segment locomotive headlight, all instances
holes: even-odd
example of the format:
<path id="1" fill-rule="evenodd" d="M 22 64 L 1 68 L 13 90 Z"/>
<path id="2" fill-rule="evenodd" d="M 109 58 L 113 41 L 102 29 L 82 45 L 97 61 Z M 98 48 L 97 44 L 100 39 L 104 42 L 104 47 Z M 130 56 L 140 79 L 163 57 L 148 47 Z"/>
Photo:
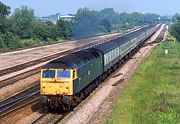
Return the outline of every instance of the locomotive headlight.
<path id="1" fill-rule="evenodd" d="M 46 93 L 44 92 L 45 88 L 45 87 L 41 89 L 41 94 L 42 94 Z"/>
<path id="2" fill-rule="evenodd" d="M 56 94 L 60 94 L 60 92 L 58 91 L 56 91 Z"/>
<path id="3" fill-rule="evenodd" d="M 45 85 L 43 83 L 41 87 L 44 89 L 45 89 Z"/>
<path id="4" fill-rule="evenodd" d="M 66 81 L 65 84 L 66 88 L 68 85 L 68 83 Z"/>
<path id="5" fill-rule="evenodd" d="M 59 87 L 62 88 L 64 84 L 62 82 L 61 84 L 60 82 Z"/>

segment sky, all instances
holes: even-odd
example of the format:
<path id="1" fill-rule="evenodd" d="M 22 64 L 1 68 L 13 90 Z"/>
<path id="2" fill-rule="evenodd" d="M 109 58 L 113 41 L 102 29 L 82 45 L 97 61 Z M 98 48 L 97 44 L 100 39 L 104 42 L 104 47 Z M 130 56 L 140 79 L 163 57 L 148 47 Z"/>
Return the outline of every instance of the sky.
<path id="1" fill-rule="evenodd" d="M 15 8 L 19 8 L 20 6 L 25 5 L 29 7 L 34 9 L 35 13 L 35 15 L 40 17 L 45 16 L 52 14 L 60 13 L 61 15 L 70 14 L 74 14 L 79 8 L 83 8 L 86 7 L 92 10 L 101 10 L 105 8 L 114 8 L 115 11 L 119 13 L 124 12 L 129 12 L 127 13 L 133 12 L 137 12 L 146 13 L 151 12 L 149 13 L 154 13 L 162 15 L 173 15 L 176 13 L 180 13 L 180 1 L 178 0 L 0 0 L 2 2 L 7 5 L 11 7 L 11 12 L 13 12 Z"/>

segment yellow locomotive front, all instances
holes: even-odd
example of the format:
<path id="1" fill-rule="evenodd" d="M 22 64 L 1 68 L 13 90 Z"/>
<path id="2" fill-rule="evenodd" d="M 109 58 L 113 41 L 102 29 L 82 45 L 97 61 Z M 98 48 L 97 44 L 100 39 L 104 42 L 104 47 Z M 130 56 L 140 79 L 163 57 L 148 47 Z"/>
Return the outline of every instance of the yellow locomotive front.
<path id="1" fill-rule="evenodd" d="M 53 104 L 53 100 L 59 103 L 54 104 L 56 105 L 54 106 L 59 106 L 57 105 L 62 103 L 65 96 L 72 96 L 73 94 L 73 80 L 77 78 L 77 76 L 76 69 L 55 69 L 51 68 L 49 69 L 42 69 L 41 72 L 40 87 L 40 91 L 41 99 L 40 97 L 41 103 L 48 104 L 52 102 Z"/>

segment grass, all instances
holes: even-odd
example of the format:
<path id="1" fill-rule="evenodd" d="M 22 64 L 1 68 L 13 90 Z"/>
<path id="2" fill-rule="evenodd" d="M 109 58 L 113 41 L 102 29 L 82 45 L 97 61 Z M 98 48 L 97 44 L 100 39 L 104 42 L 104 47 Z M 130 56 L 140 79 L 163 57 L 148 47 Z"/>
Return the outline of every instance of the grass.
<path id="1" fill-rule="evenodd" d="M 2 51 L 6 52 L 4 51 L 11 50 L 20 48 L 24 48 L 39 46 L 46 45 L 54 43 L 60 43 L 66 41 L 64 39 L 60 39 L 60 38 L 56 40 L 50 39 L 47 40 L 49 41 L 41 41 L 40 39 L 34 38 L 30 38 L 32 39 L 25 39 L 12 41 L 16 44 L 9 46 L 7 46 L 3 48 L 2 49 L 0 45 L 0 53 Z"/>
<path id="2" fill-rule="evenodd" d="M 118 96 L 113 106 L 113 109 L 111 114 L 105 123 L 110 124 L 180 124 L 180 43 L 176 42 L 172 42 L 168 41 L 163 43 L 155 48 L 149 57 L 146 59 L 133 76 L 128 85 L 124 90 L 120 96 Z M 165 56 L 164 52 L 165 48 L 169 50 L 169 54 Z"/>

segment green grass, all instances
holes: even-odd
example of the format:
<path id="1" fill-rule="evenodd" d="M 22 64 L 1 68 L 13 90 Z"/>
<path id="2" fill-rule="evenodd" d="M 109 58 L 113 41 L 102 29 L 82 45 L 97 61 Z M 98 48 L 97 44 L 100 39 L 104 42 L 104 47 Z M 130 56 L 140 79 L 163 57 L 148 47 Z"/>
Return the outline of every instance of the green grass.
<path id="1" fill-rule="evenodd" d="M 60 38 L 56 40 L 50 39 L 47 40 L 49 41 L 42 41 L 36 38 L 33 38 L 29 39 L 25 39 L 12 41 L 15 43 L 10 46 L 8 46 L 1 48 L 1 45 L 0 46 L 0 52 L 3 51 L 16 49 L 21 48 L 26 48 L 32 46 L 36 46 L 47 45 L 53 43 L 60 43 L 66 41 L 64 39 L 60 39 Z M 0 43 L 1 44 L 1 41 Z"/>
<path id="2" fill-rule="evenodd" d="M 165 42 L 160 45 L 156 47 L 148 58 L 146 59 L 133 76 L 128 85 L 124 90 L 121 95 L 117 98 L 113 106 L 113 109 L 111 114 L 105 123 L 110 124 L 180 124 L 180 43 L 174 42 Z M 169 50 L 169 54 L 165 56 L 164 52 L 165 48 Z"/>

